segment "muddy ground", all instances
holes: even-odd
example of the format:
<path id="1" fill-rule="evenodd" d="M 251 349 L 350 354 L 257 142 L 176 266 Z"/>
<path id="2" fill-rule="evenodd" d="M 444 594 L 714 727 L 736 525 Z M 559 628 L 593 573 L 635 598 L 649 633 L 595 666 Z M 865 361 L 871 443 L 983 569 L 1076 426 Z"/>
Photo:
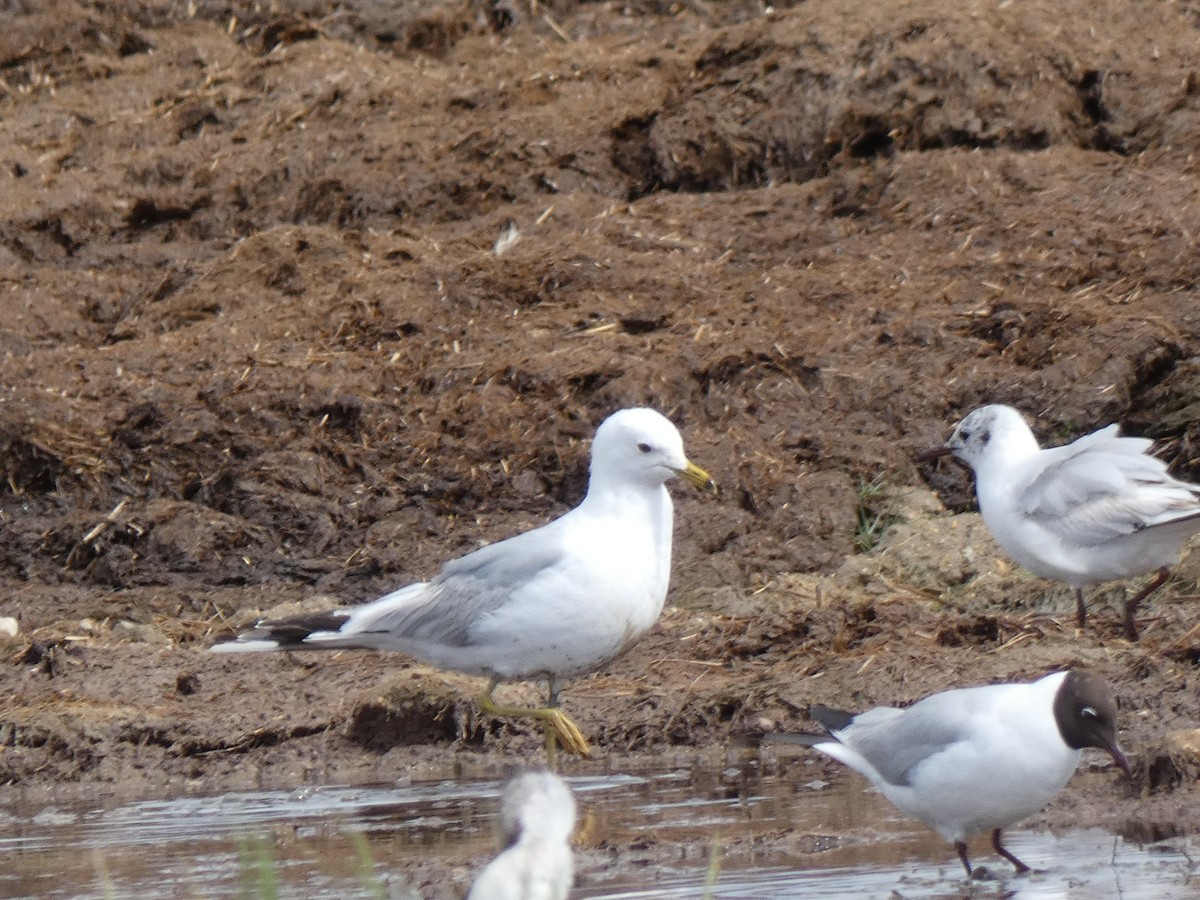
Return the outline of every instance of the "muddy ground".
<path id="1" fill-rule="evenodd" d="M 536 734 L 474 713 L 479 682 L 369 655 L 214 658 L 205 649 L 236 626 L 284 603 L 355 603 L 435 572 L 444 559 L 554 517 L 582 496 L 591 431 L 614 408 L 647 403 L 669 414 L 724 490 L 716 500 L 678 489 L 674 586 L 663 622 L 624 659 L 567 689 L 564 703 L 598 746 L 594 768 L 634 759 L 744 759 L 747 738 L 769 727 L 803 728 L 808 704 L 904 703 L 937 689 L 1089 664 L 1116 683 L 1136 780 L 1068 792 L 1040 818 L 1049 824 L 1102 823 L 1144 838 L 1197 830 L 1195 728 L 1200 727 L 1200 566 L 1190 566 L 1146 609 L 1140 644 L 1119 637 L 1117 585 L 1078 633 L 1066 590 L 1018 572 L 999 558 L 973 512 L 970 478 L 954 465 L 911 462 L 969 408 L 994 400 L 1020 406 L 1045 441 L 1060 442 L 1113 421 L 1157 438 L 1178 475 L 1200 479 L 1200 5 L 1194 2 L 749 2 L 427 0 L 421 3 L 17 0 L 0 7 L 0 613 L 19 621 L 0 663 L 0 790 L 35 795 L 155 794 L 496 770 L 539 758 Z"/>

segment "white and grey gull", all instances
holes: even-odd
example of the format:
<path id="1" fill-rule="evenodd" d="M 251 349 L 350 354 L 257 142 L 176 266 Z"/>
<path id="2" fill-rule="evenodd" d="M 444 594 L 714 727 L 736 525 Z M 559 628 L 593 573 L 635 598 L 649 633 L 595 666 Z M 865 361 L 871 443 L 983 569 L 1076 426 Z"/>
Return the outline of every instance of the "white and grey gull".
<path id="1" fill-rule="evenodd" d="M 546 771 L 520 773 L 509 780 L 502 791 L 499 820 L 504 849 L 478 875 L 467 896 L 467 900 L 565 900 L 572 885 L 574 862 L 570 839 L 576 820 L 576 808 L 571 790 L 559 776 Z"/>
<path id="2" fill-rule="evenodd" d="M 1166 582 L 1185 542 L 1200 530 L 1200 486 L 1171 477 L 1164 462 L 1149 454 L 1151 439 L 1121 436 L 1115 423 L 1060 447 L 1042 449 L 1022 415 L 1009 405 L 987 405 L 974 410 L 959 423 L 945 445 L 921 455 L 925 459 L 950 453 L 973 469 L 980 512 L 997 543 L 1016 562 L 1034 574 L 1069 584 L 1075 595 L 1079 627 L 1086 623 L 1084 587 L 1156 572 L 1155 578 L 1125 604 L 1123 622 L 1126 637 L 1137 639 L 1136 611 L 1143 601 Z"/>
<path id="3" fill-rule="evenodd" d="M 557 705 L 560 681 L 593 672 L 625 651 L 657 622 L 665 602 L 671 566 L 673 507 L 665 482 L 676 476 L 715 492 L 710 476 L 687 459 L 679 431 L 665 416 L 648 408 L 629 408 L 613 413 L 598 427 L 592 444 L 588 490 L 581 504 L 546 525 L 484 547 L 446 564 L 436 578 L 404 587 L 364 606 L 258 624 L 235 640 L 214 646 L 216 652 L 360 648 L 401 652 L 430 665 L 490 678 L 479 705 L 484 712 L 501 717 L 533 717 L 543 720 L 551 752 L 555 738 L 572 753 L 590 756 L 590 746 L 577 726 Z M 494 689 L 505 680 L 547 680 L 548 702 L 542 707 L 504 707 L 493 700 Z"/>
<path id="4" fill-rule="evenodd" d="M 828 734 L 771 734 L 764 739 L 807 745 L 840 761 L 867 777 L 891 803 L 925 823 L 954 845 L 969 877 L 972 873 L 966 841 L 974 835 L 990 830 L 993 848 L 1021 873 L 1030 869 L 1002 845 L 1002 829 L 1040 810 L 1062 790 L 1078 765 L 1083 748 L 1102 748 L 1127 775 L 1130 768 L 1117 740 L 1117 706 L 1109 685 L 1100 676 L 1079 670 L 1058 671 L 1030 683 L 1008 683 L 944 691 L 929 696 L 906 708 L 878 707 L 857 715 L 816 705 L 809 712 Z"/>

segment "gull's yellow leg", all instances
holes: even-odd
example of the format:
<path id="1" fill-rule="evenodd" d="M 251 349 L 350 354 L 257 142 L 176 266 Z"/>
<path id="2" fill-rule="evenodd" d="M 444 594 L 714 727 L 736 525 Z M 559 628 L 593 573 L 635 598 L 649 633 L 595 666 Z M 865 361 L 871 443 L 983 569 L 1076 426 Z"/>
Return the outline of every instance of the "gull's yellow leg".
<path id="1" fill-rule="evenodd" d="M 551 772 L 558 773 L 558 745 L 557 736 L 553 729 L 547 724 L 544 724 L 544 736 L 547 761 L 547 769 Z"/>
<path id="2" fill-rule="evenodd" d="M 547 730 L 547 748 L 552 737 L 560 743 L 564 749 L 584 758 L 591 758 L 591 752 L 587 741 L 578 727 L 559 707 L 551 705 L 543 707 L 508 707 L 497 704 L 492 698 L 492 694 L 499 682 L 499 678 L 493 678 L 479 701 L 480 709 L 485 713 L 499 717 L 520 718 L 536 718 L 542 720 Z"/>

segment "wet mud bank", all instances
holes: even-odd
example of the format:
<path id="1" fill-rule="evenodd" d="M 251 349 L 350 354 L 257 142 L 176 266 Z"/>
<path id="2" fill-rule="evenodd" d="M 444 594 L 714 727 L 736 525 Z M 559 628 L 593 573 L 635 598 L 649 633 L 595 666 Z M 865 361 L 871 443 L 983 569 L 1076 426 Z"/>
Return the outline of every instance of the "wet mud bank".
<path id="1" fill-rule="evenodd" d="M 606 671 L 567 687 L 563 702 L 601 751 L 577 775 L 652 760 L 745 760 L 762 730 L 805 727 L 807 706 L 905 703 L 936 690 L 1086 664 L 1115 683 L 1135 780 L 1088 779 L 1036 819 L 1044 825 L 1099 824 L 1142 841 L 1194 831 L 1200 694 L 1200 575 L 1190 558 L 1146 610 L 1140 643 L 1119 636 L 1120 586 L 1099 594 L 1087 630 L 1074 629 L 1069 592 L 1016 571 L 997 554 L 972 508 L 971 480 L 959 468 L 911 461 L 973 405 L 1006 401 L 1027 412 L 1044 442 L 1060 442 L 1116 420 L 1155 439 L 1179 476 L 1199 479 L 1200 75 L 1195 67 L 1198 10 L 1179 3 L 883 4 L 461 3 L 202 3 L 54 1 L 9 12 L 0 47 L 0 609 L 19 629 L 0 643 L 0 785 L 29 796 L 156 795 L 503 771 L 538 757 L 538 736 L 476 714 L 477 681 L 363 653 L 217 659 L 206 648 L 264 611 L 359 602 L 436 571 L 440 561 L 561 514 L 582 496 L 590 433 L 613 408 L 648 403 L 670 416 L 723 491 L 717 500 L 678 493 L 672 604 L 655 631 Z M 795 765 L 767 750 L 762 766 Z"/>

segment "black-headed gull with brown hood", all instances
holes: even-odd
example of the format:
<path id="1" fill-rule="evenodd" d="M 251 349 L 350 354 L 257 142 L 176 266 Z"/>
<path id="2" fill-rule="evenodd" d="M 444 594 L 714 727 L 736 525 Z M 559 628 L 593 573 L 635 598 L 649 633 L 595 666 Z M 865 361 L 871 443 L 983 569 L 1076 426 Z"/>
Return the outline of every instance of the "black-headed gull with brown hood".
<path id="1" fill-rule="evenodd" d="M 1156 572 L 1155 579 L 1125 604 L 1124 627 L 1127 638 L 1137 640 L 1135 613 L 1141 602 L 1166 581 L 1184 543 L 1200 530 L 1200 485 L 1179 481 L 1168 473 L 1166 463 L 1148 454 L 1153 442 L 1146 438 L 1122 437 L 1115 423 L 1061 447 L 1042 449 L 1018 410 L 1004 405 L 988 405 L 974 410 L 960 422 L 944 445 L 923 455 L 923 459 L 950 453 L 973 469 L 980 513 L 999 546 L 1021 566 L 1037 575 L 1067 583 L 1074 591 L 1080 628 L 1085 624 L 1084 586 Z"/>
<path id="2" fill-rule="evenodd" d="M 1095 674 L 1073 670 L 1056 672 L 1029 683 L 1009 683 L 945 691 L 928 696 L 907 708 L 878 707 L 857 715 L 816 705 L 809 713 L 829 734 L 772 734 L 765 739 L 803 744 L 830 755 L 866 776 L 893 804 L 931 827 L 954 845 L 969 877 L 972 873 L 966 841 L 975 834 L 991 831 L 993 848 L 1023 873 L 1030 868 L 1002 846 L 1001 829 L 1040 810 L 1061 791 L 1078 765 L 1082 748 L 1104 749 L 1127 775 L 1130 769 L 1117 741 L 1117 707 L 1110 686 Z"/>

